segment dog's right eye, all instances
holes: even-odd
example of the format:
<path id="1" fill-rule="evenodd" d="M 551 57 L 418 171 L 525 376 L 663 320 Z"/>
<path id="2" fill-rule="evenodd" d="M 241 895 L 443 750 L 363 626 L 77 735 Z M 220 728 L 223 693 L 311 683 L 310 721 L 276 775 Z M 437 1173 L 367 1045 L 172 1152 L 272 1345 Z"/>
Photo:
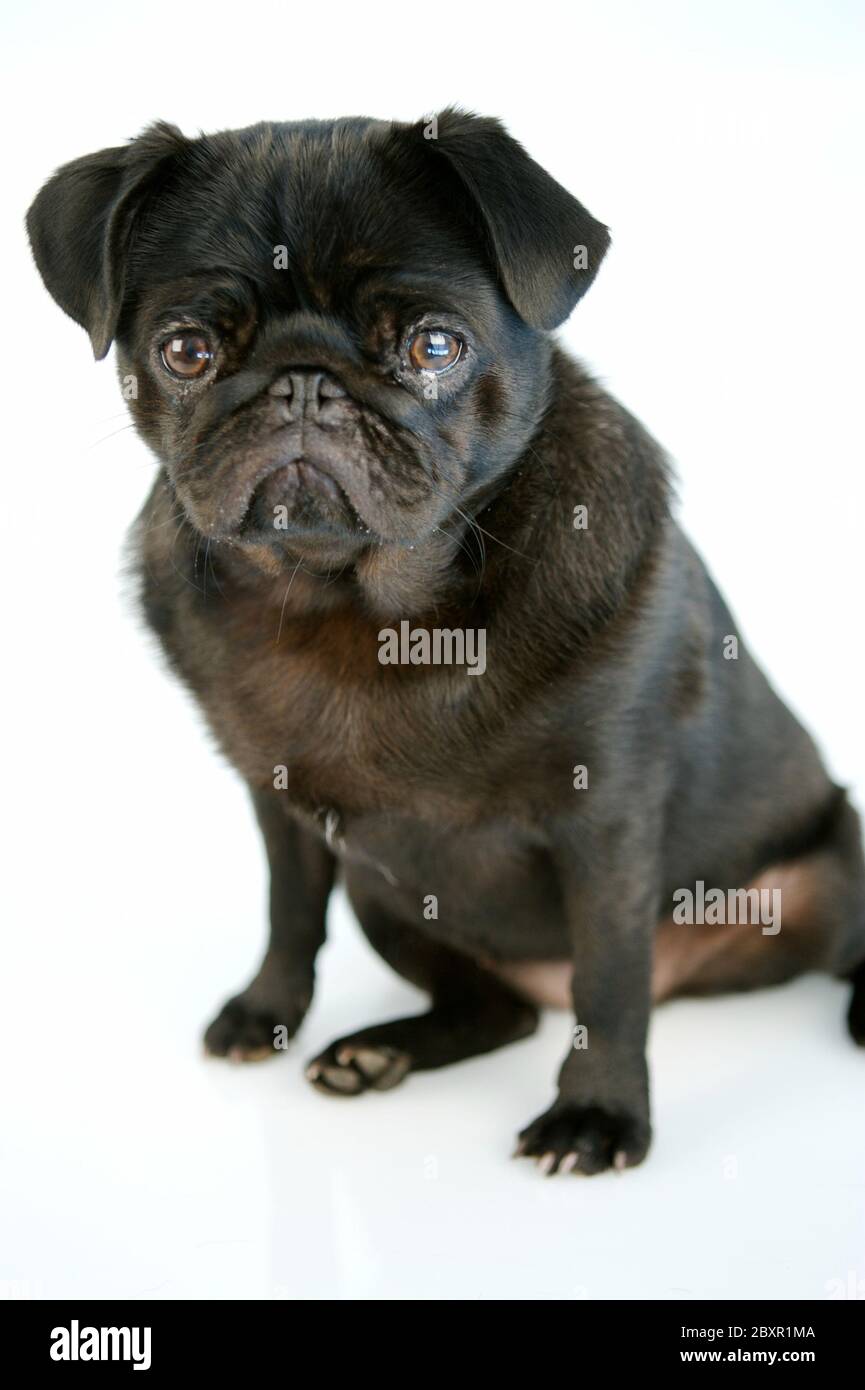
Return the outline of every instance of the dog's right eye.
<path id="1" fill-rule="evenodd" d="M 211 364 L 214 354 L 209 340 L 196 330 L 180 330 L 169 337 L 161 344 L 161 354 L 163 365 L 170 374 L 181 379 L 190 379 L 202 376 Z"/>

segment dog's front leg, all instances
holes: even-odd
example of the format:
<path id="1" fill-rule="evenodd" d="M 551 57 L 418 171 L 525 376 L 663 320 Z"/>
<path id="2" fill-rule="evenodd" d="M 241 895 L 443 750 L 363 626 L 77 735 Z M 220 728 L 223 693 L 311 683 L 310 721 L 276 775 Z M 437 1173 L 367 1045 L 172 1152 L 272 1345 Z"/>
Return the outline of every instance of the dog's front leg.
<path id="1" fill-rule="evenodd" d="M 574 1037 L 558 1078 L 559 1093 L 553 1105 L 521 1133 L 518 1152 L 538 1157 L 545 1171 L 597 1173 L 610 1167 L 623 1168 L 637 1164 L 645 1157 L 650 1141 L 648 1073 L 645 1052 L 650 1006 L 651 962 L 658 911 L 658 858 L 651 826 L 659 821 L 653 815 L 637 822 L 575 827 L 557 836 L 554 852 L 568 919 L 573 965 Z"/>
<path id="2" fill-rule="evenodd" d="M 266 846 L 270 875 L 270 935 L 266 954 L 257 975 L 243 992 L 229 1000 L 205 1032 L 205 1048 L 209 1053 L 237 1060 L 253 1060 L 273 1054 L 274 1048 L 294 1035 L 305 1015 L 313 994 L 315 956 L 325 937 L 326 909 L 335 874 L 335 858 L 318 835 L 301 827 L 288 816 L 276 791 L 253 791 L 253 801 Z"/>

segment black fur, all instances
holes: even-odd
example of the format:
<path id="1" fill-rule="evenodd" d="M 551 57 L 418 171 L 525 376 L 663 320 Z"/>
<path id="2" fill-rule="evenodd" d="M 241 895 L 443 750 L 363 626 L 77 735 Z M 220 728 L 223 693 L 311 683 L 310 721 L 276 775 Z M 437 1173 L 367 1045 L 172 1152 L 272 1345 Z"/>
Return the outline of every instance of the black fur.
<path id="1" fill-rule="evenodd" d="M 262 126 L 188 140 L 170 125 L 61 169 L 39 194 L 28 217 L 35 258 L 51 294 L 89 333 L 98 358 L 116 337 L 119 373 L 138 387 L 130 408 L 161 466 L 135 535 L 144 607 L 175 669 L 196 693 L 223 748 L 250 785 L 271 864 L 271 947 L 253 984 L 225 1007 L 206 1034 L 211 1052 L 249 1057 L 273 1050 L 275 1028 L 294 1034 L 308 1005 L 334 872 L 341 869 L 361 925 L 387 961 L 432 995 L 430 1012 L 343 1037 L 310 1065 L 310 1080 L 330 1094 L 356 1094 L 527 1036 L 538 1014 L 510 968 L 528 961 L 570 961 L 573 1008 L 589 1045 L 568 1052 L 554 1105 L 522 1133 L 522 1151 L 545 1156 L 544 1168 L 594 1172 L 641 1161 L 650 1139 L 645 1047 L 654 955 L 660 995 L 770 984 L 812 967 L 857 976 L 850 1028 L 862 1042 L 865 879 L 857 815 L 824 771 L 814 745 L 753 663 L 720 596 L 669 512 L 666 461 L 644 430 L 549 339 L 597 274 L 608 232 L 495 122 L 452 110 L 412 127 L 360 119 Z M 698 881 L 727 890 L 777 870 L 792 898 L 780 934 L 724 928 L 709 952 L 697 926 L 665 941 L 673 893 Z M 414 629 L 484 630 L 487 667 L 380 664 L 380 631 L 408 619 Z M 165 370 L 162 345 L 185 328 L 207 338 L 215 356 L 201 379 L 177 380 Z M 433 379 L 416 370 L 411 346 L 426 329 L 462 344 L 454 366 Z M 588 527 L 575 529 L 574 508 L 587 507 Z M 588 786 L 574 788 L 575 766 L 587 768 Z"/>

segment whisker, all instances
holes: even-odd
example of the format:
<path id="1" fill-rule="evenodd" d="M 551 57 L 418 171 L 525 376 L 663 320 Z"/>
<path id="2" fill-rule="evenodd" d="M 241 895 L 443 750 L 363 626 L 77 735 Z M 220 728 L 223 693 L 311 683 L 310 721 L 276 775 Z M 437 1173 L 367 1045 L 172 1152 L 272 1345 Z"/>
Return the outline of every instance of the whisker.
<path id="1" fill-rule="evenodd" d="M 302 556 L 298 561 L 293 571 L 286 589 L 282 604 L 276 641 L 276 645 L 279 644 L 286 605 L 292 585 L 298 571 L 302 566 Z"/>
<path id="2" fill-rule="evenodd" d="M 125 431 L 135 429 L 134 422 L 129 422 L 116 430 L 95 441 L 88 446 L 88 449 L 92 449 L 104 443 Z"/>

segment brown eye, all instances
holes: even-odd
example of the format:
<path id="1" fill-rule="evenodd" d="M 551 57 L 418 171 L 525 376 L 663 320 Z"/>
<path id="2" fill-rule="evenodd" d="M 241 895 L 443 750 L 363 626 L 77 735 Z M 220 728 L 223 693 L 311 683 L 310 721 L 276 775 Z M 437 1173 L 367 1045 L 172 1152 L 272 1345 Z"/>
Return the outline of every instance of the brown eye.
<path id="1" fill-rule="evenodd" d="M 208 340 L 198 332 L 180 330 L 162 343 L 161 352 L 163 364 L 170 373 L 178 378 L 189 379 L 202 376 L 209 366 L 213 358 L 213 350 Z"/>
<path id="2" fill-rule="evenodd" d="M 420 371 L 440 373 L 453 366 L 460 358 L 463 346 L 462 341 L 452 334 L 438 330 L 424 330 L 415 335 L 409 344 L 408 353 L 412 366 Z"/>

